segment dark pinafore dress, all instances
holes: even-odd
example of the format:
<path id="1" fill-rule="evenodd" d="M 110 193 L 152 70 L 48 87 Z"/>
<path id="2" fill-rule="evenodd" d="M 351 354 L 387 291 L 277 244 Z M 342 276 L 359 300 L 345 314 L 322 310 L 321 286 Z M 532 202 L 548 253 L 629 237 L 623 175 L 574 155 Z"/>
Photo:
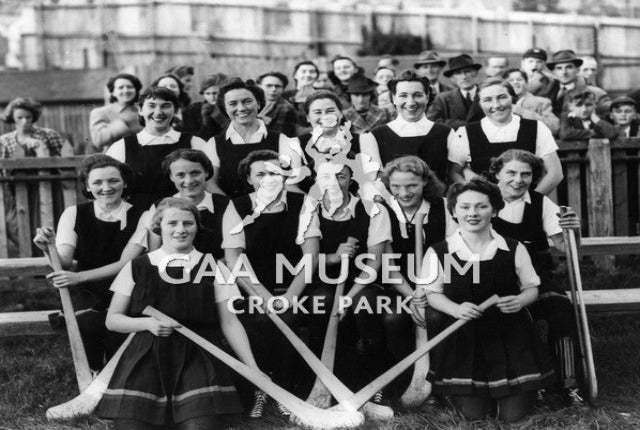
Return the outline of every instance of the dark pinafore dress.
<path id="1" fill-rule="evenodd" d="M 121 358 L 107 389 L 98 407 L 98 415 L 102 418 L 136 420 L 155 425 L 179 423 L 200 416 L 239 413 L 242 408 L 228 368 L 207 352 L 180 334 L 174 333 L 167 337 L 157 337 L 147 330 L 136 334 Z M 149 256 L 145 255 L 132 260 L 132 273 L 135 284 L 131 298 L 129 316 L 142 318 L 142 312 L 146 306 L 151 305 L 220 347 L 219 323 L 213 283 L 206 281 L 197 284 L 192 281 L 197 274 L 202 260 L 191 270 L 191 281 L 181 284 L 170 284 L 161 278 L 157 267 L 151 264 Z M 181 279 L 183 269 L 179 267 L 167 267 L 167 274 L 172 278 Z"/>
<path id="2" fill-rule="evenodd" d="M 238 166 L 242 160 L 250 153 L 257 150 L 271 150 L 279 153 L 279 143 L 280 133 L 268 132 L 266 136 L 260 142 L 256 143 L 234 144 L 226 138 L 226 134 L 228 127 L 232 127 L 231 123 L 223 132 L 215 136 L 215 141 L 216 149 L 220 162 L 218 181 L 219 186 L 231 199 L 248 193 L 248 186 L 244 178 L 239 178 L 238 171 Z"/>
<path id="3" fill-rule="evenodd" d="M 427 377 L 433 384 L 435 394 L 473 396 L 488 398 L 498 398 L 536 390 L 553 382 L 553 371 L 539 339 L 528 311 L 522 310 L 513 314 L 504 314 L 495 306 L 485 311 L 481 318 L 469 322 L 449 337 L 433 350 L 430 373 Z M 515 253 L 518 242 L 509 238 L 505 238 L 509 251 L 498 249 L 494 259 L 480 262 L 480 283 L 473 284 L 472 269 L 461 275 L 452 268 L 450 281 L 444 283 L 444 295 L 456 303 L 470 302 L 479 304 L 494 294 L 501 296 L 520 294 L 515 267 Z M 456 254 L 449 254 L 448 243 L 444 241 L 433 246 L 440 262 L 444 266 L 444 256 L 448 254 L 457 260 L 461 267 L 466 263 L 459 259 Z M 447 326 L 453 322 L 453 318 L 447 315 Z"/>
<path id="4" fill-rule="evenodd" d="M 93 201 L 77 205 L 76 220 L 74 230 L 77 235 L 77 241 L 74 257 L 78 263 L 77 271 L 90 270 L 110 264 L 119 260 L 122 252 L 136 227 L 143 210 L 135 206 L 129 207 L 125 228 L 121 230 L 121 222 L 106 222 L 95 217 Z M 103 280 L 84 283 L 76 288 L 71 288 L 70 292 L 75 310 L 80 311 L 77 316 L 78 321 L 91 369 L 101 369 L 104 363 L 105 355 L 107 359 L 116 351 L 123 338 L 120 334 L 114 333 L 107 330 L 104 323 L 112 294 L 109 289 L 113 278 Z"/>
<path id="5" fill-rule="evenodd" d="M 211 254 L 216 260 L 224 257 L 224 252 L 221 247 L 222 239 L 222 219 L 230 200 L 225 196 L 217 194 L 212 194 L 214 213 L 212 213 L 206 209 L 200 210 L 201 221 L 201 225 L 196 234 L 194 241 L 194 247 L 199 251 L 205 254 Z"/>
<path id="6" fill-rule="evenodd" d="M 125 163 L 129 165 L 133 171 L 133 181 L 128 185 L 130 195 L 129 202 L 135 206 L 147 208 L 154 202 L 163 198 L 172 196 L 175 192 L 175 186 L 161 168 L 161 164 L 165 157 L 175 150 L 191 148 L 191 135 L 187 133 L 181 133 L 178 143 L 153 145 L 140 145 L 135 134 L 124 138 L 125 148 Z"/>
<path id="7" fill-rule="evenodd" d="M 528 151 L 534 154 L 536 153 L 537 127 L 537 121 L 521 118 L 520 125 L 517 136 L 516 141 L 510 142 L 490 143 L 481 126 L 481 122 L 470 123 L 466 127 L 468 137 L 471 160 L 470 166 L 473 171 L 479 174 L 486 174 L 489 169 L 492 157 L 496 157 L 510 149 L 519 149 Z"/>
<path id="8" fill-rule="evenodd" d="M 447 157 L 447 138 L 452 129 L 447 126 L 439 123 L 434 123 L 432 129 L 424 136 L 402 137 L 396 134 L 387 124 L 376 128 L 371 133 L 377 140 L 381 161 L 383 166 L 390 161 L 401 156 L 412 155 L 417 156 L 427 163 L 430 168 L 434 171 L 440 180 L 446 183 Z"/>

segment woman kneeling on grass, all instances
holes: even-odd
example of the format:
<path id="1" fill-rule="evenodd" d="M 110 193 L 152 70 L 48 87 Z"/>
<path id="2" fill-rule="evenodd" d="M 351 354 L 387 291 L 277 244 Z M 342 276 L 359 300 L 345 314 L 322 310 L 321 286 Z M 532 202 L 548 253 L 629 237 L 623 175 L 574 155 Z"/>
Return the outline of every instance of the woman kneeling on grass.
<path id="1" fill-rule="evenodd" d="M 219 414 L 239 413 L 242 409 L 228 368 L 192 342 L 181 336 L 172 335 L 174 327 L 150 317 L 141 316 L 146 305 L 151 305 L 213 342 L 220 345 L 219 328 L 239 358 L 249 366 L 257 368 L 245 331 L 235 315 L 227 308 L 227 299 L 239 295 L 236 285 L 204 277 L 197 284 L 194 280 L 204 259 L 203 254 L 193 248 L 193 241 L 200 223 L 199 212 L 193 204 L 183 199 L 166 198 L 159 204 L 153 220 L 153 230 L 162 237 L 162 247 L 127 264 L 115 279 L 111 288 L 114 294 L 108 313 L 106 322 L 108 329 L 124 333 L 138 332 L 122 356 L 98 409 L 98 415 L 103 418 L 115 419 L 115 430 L 144 430 L 170 427 L 181 430 L 220 429 Z M 168 282 L 160 270 L 165 270 L 169 278 L 182 281 L 180 283 Z"/>
<path id="2" fill-rule="evenodd" d="M 529 314 L 524 308 L 537 300 L 539 281 L 526 248 L 516 240 L 502 237 L 491 228 L 491 221 L 504 205 L 499 189 L 485 180 L 474 179 L 466 183 L 452 185 L 447 196 L 448 209 L 459 225 L 459 229 L 449 238 L 428 249 L 423 262 L 422 279 L 436 278 L 433 282 L 421 286 L 426 289 L 429 305 L 451 318 L 472 320 L 434 350 L 431 370 L 428 378 L 433 384 L 434 394 L 450 395 L 454 407 L 468 420 L 481 420 L 488 413 L 496 413 L 500 420 L 511 422 L 519 421 L 530 412 L 534 393 L 552 378 L 553 372 L 548 364 Z M 477 305 L 495 293 L 500 296 L 497 306 L 483 312 Z M 473 279 L 475 270 L 471 268 L 463 273 L 452 265 L 453 260 L 462 268 L 468 263 L 479 264 L 479 279 Z"/>

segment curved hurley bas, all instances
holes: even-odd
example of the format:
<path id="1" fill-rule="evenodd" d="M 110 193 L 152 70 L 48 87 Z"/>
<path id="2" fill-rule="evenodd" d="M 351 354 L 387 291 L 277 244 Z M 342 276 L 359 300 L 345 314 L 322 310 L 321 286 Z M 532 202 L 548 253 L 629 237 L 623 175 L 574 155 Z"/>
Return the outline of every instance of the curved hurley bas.
<path id="1" fill-rule="evenodd" d="M 213 344 L 186 327 L 182 327 L 174 329 L 193 342 L 233 369 L 288 409 L 297 422 L 315 429 L 329 429 L 352 428 L 364 424 L 364 416 L 356 411 L 336 411 L 320 409 L 310 405 L 277 385 L 259 371 L 248 366 L 225 352 Z M 171 318 L 159 311 L 149 306 L 144 310 L 143 314 L 164 321 L 175 323 Z"/>
<path id="2" fill-rule="evenodd" d="M 375 419 L 391 419 L 394 415 L 392 409 L 386 406 L 378 405 L 368 402 L 364 402 L 356 407 L 350 402 L 354 395 L 323 363 L 281 318 L 277 315 L 271 312 L 266 312 L 269 317 L 292 345 L 339 403 L 343 410 L 355 412 L 362 408 L 363 413 L 368 417 Z M 266 303 L 272 296 L 264 287 L 259 284 L 253 284 L 242 278 L 236 278 L 236 284 L 251 295 L 255 295 L 262 298 Z M 231 275 L 229 268 L 223 262 L 218 261 L 218 265 L 224 276 L 227 280 Z"/>
<path id="3" fill-rule="evenodd" d="M 416 407 L 424 403 L 431 393 L 431 385 L 426 379 L 430 366 L 430 360 L 428 353 L 415 362 L 413 375 L 410 384 L 399 400 L 404 407 Z M 416 215 L 415 224 L 415 246 L 416 272 L 420 274 L 424 251 L 423 246 L 423 235 L 424 227 L 423 222 L 426 214 L 420 213 Z M 428 342 L 427 330 L 416 325 L 415 343 L 416 341 L 416 350 L 419 349 Z M 426 294 L 421 289 L 415 293 L 419 295 Z M 425 310 L 420 308 L 423 320 L 425 316 Z"/>
<path id="4" fill-rule="evenodd" d="M 570 229 L 563 229 L 563 235 L 566 258 L 568 266 L 571 289 L 571 293 L 575 316 L 578 327 L 578 335 L 582 360 L 582 365 L 585 377 L 585 387 L 587 391 L 587 397 L 590 403 L 594 402 L 598 394 L 597 381 L 591 341 L 590 331 L 587 318 L 586 308 L 582 296 L 583 291 L 579 264 L 577 244 L 574 230 Z M 559 207 L 562 214 L 566 209 L 563 207 Z"/>
<path id="5" fill-rule="evenodd" d="M 122 355 L 136 333 L 131 333 L 126 339 L 99 374 L 83 392 L 78 396 L 62 404 L 49 408 L 46 413 L 47 420 L 69 420 L 91 415 L 96 409 L 106 390 L 113 375 L 115 369 Z"/>

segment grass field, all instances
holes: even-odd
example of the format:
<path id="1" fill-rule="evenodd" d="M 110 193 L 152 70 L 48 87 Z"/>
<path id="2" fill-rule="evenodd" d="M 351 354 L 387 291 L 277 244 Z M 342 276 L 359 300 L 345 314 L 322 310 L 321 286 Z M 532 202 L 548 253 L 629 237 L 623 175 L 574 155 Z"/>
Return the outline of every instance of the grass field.
<path id="1" fill-rule="evenodd" d="M 564 408 L 557 397 L 549 396 L 526 421 L 508 426 L 495 421 L 465 422 L 449 410 L 441 407 L 425 406 L 417 411 L 403 411 L 396 408 L 396 418 L 389 423 L 367 422 L 362 428 L 366 430 L 381 429 L 461 429 L 562 429 L 566 430 L 589 429 L 640 429 L 640 316 L 613 317 L 593 317 L 591 321 L 600 394 L 596 406 L 592 408 L 580 407 Z M 91 418 L 63 424 L 49 424 L 43 416 L 48 407 L 61 403 L 78 394 L 66 336 L 52 337 L 13 338 L 0 340 L 0 429 L 38 430 L 95 429 L 101 430 L 110 428 L 108 422 Z M 613 274 L 598 273 L 593 267 L 586 265 L 583 269 L 583 277 L 587 288 L 632 288 L 640 286 L 640 272 L 635 269 L 637 262 L 632 261 Z M 29 288 L 29 294 L 0 291 L 0 301 L 3 311 L 22 309 L 53 309 L 57 307 L 56 295 L 40 288 Z M 230 419 L 228 425 L 233 429 L 265 430 L 297 428 L 272 413 L 266 419 L 254 422 L 241 418 Z"/>

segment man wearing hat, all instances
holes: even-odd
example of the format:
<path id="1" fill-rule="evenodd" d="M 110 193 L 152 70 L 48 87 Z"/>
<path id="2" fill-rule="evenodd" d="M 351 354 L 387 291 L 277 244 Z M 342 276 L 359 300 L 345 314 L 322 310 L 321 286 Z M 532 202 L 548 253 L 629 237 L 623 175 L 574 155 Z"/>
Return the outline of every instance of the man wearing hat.
<path id="1" fill-rule="evenodd" d="M 567 111 L 567 101 L 573 95 L 589 90 L 595 95 L 596 109 L 599 116 L 606 116 L 609 110 L 610 99 L 605 91 L 599 87 L 587 85 L 586 81 L 579 77 L 579 69 L 583 61 L 577 57 L 575 52 L 571 50 L 562 50 L 553 54 L 551 61 L 547 61 L 547 66 L 552 72 L 556 80 L 550 86 L 547 93 L 541 95 L 547 97 L 551 100 L 554 114 L 560 118 L 561 113 Z"/>
<path id="2" fill-rule="evenodd" d="M 431 98 L 428 103 L 430 104 L 435 96 L 443 92 L 451 90 L 452 88 L 443 84 L 439 81 L 439 77 L 442 70 L 447 62 L 441 59 L 437 52 L 433 51 L 424 51 L 419 54 L 418 60 L 414 63 L 414 67 L 418 76 L 424 77 L 429 80 L 431 88 Z"/>
<path id="3" fill-rule="evenodd" d="M 345 93 L 350 100 L 351 106 L 344 110 L 343 114 L 347 120 L 351 122 L 353 130 L 358 134 L 369 132 L 375 127 L 383 125 L 392 120 L 394 116 L 389 110 L 378 107 L 373 102 L 378 84 L 362 74 L 358 73 L 349 79 Z"/>
<path id="4" fill-rule="evenodd" d="M 457 87 L 457 89 L 438 94 L 429 108 L 427 114 L 427 118 L 435 122 L 443 123 L 455 129 L 471 122 L 478 121 L 485 116 L 479 105 L 476 80 L 479 71 L 482 67 L 480 63 L 475 63 L 471 56 L 463 53 L 462 55 L 450 58 L 448 62 L 448 68 L 443 74 L 445 77 L 452 78 Z"/>
<path id="5" fill-rule="evenodd" d="M 640 122 L 637 117 L 637 104 L 635 100 L 627 96 L 616 97 L 611 103 L 610 110 L 610 117 L 613 123 L 619 131 L 619 137 L 626 138 L 639 136 Z"/>
<path id="6" fill-rule="evenodd" d="M 524 53 L 522 57 L 520 67 L 527 75 L 527 88 L 529 93 L 538 96 L 542 96 L 550 91 L 550 87 L 555 79 L 552 73 L 546 68 L 546 62 L 548 58 L 547 53 L 544 49 L 536 48 L 531 48 Z"/>

